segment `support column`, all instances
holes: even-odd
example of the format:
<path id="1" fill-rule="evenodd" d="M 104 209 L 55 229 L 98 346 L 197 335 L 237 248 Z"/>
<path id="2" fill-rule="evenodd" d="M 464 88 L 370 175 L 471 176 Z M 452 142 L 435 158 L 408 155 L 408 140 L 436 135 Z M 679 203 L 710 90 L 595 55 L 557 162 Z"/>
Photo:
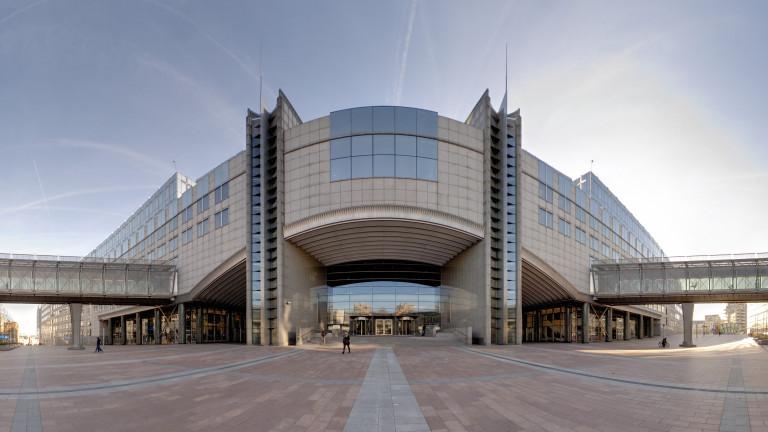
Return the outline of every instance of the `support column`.
<path id="1" fill-rule="evenodd" d="M 606 338 L 606 342 L 609 342 L 613 340 L 612 336 L 613 322 L 612 309 L 608 308 L 605 312 L 605 320 Z"/>
<path id="2" fill-rule="evenodd" d="M 83 350 L 84 348 L 81 338 L 81 324 L 82 304 L 76 303 L 69 303 L 71 327 L 70 343 L 69 350 Z"/>
<path id="3" fill-rule="evenodd" d="M 631 335 L 630 322 L 631 324 L 631 316 L 630 312 L 626 311 L 625 313 L 624 332 L 624 339 L 625 341 L 630 339 Z"/>
<path id="4" fill-rule="evenodd" d="M 692 341 L 693 316 L 694 308 L 694 303 L 682 303 L 683 320 L 683 324 L 684 330 L 683 335 L 684 337 L 683 342 L 679 347 L 695 347 Z"/>
<path id="5" fill-rule="evenodd" d="M 178 326 L 177 343 L 186 344 L 186 324 L 185 309 L 184 304 L 179 304 L 178 307 L 178 321 L 177 319 Z"/>
<path id="6" fill-rule="evenodd" d="M 142 331 L 141 318 L 139 313 L 136 313 L 135 318 L 135 326 L 136 332 L 135 345 L 139 345 L 143 344 Z"/>
<path id="7" fill-rule="evenodd" d="M 565 309 L 566 329 L 566 342 L 571 343 L 569 342 L 573 342 L 572 339 L 572 307 L 568 305 Z"/>
<path id="8" fill-rule="evenodd" d="M 127 341 L 126 340 L 126 323 L 125 316 L 120 316 L 121 328 L 120 333 L 121 337 L 120 344 L 125 345 Z"/>
<path id="9" fill-rule="evenodd" d="M 583 303 L 582 320 L 582 338 L 581 343 L 590 343 L 590 331 L 591 333 L 590 324 L 590 307 L 589 303 Z"/>
<path id="10" fill-rule="evenodd" d="M 161 318 L 160 309 L 154 309 L 154 344 L 162 344 L 162 322 Z"/>
<path id="11" fill-rule="evenodd" d="M 197 320 L 196 342 L 197 343 L 199 344 L 203 342 L 203 332 L 202 325 L 203 321 L 202 312 L 202 308 L 198 306 L 197 311 L 197 317 L 196 322 Z"/>
<path id="12" fill-rule="evenodd" d="M 646 338 L 645 333 L 645 320 L 643 315 L 639 315 L 639 328 L 638 339 Z"/>

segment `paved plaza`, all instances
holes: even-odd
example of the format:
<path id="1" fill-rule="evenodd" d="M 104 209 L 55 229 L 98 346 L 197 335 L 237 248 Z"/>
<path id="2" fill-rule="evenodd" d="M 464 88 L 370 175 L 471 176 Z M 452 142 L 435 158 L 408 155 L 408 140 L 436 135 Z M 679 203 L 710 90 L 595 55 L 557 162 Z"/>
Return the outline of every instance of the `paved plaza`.
<path id="1" fill-rule="evenodd" d="M 768 349 L 738 336 L 707 336 L 696 338 L 697 349 L 657 349 L 658 339 L 594 344 L 534 344 L 519 346 L 467 347 L 446 338 L 352 338 L 352 353 L 342 355 L 340 343 L 286 348 L 225 345 L 107 346 L 104 354 L 49 347 L 24 347 L 0 354 L 0 431 L 175 431 L 364 431 L 375 430 L 420 431 L 768 431 Z"/>

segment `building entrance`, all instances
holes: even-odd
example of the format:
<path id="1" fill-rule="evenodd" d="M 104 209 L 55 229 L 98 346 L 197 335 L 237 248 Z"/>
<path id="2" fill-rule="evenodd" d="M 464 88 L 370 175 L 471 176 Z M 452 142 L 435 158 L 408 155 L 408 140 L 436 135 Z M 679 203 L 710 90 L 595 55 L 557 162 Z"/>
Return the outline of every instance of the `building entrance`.
<path id="1" fill-rule="evenodd" d="M 392 331 L 393 327 L 391 318 L 386 318 L 382 319 L 380 318 L 375 319 L 376 335 L 392 335 Z"/>

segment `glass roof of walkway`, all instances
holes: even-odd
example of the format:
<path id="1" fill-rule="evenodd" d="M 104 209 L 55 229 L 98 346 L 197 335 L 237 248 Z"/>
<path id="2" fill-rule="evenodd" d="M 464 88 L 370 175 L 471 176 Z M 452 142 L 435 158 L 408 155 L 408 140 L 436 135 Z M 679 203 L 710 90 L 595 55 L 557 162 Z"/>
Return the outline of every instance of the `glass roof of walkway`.
<path id="1" fill-rule="evenodd" d="M 176 293 L 176 267 L 166 261 L 91 258 L 60 256 L 7 254 L 0 254 L 0 302 L 45 303 L 83 303 L 100 304 L 155 305 L 169 302 Z"/>
<path id="2" fill-rule="evenodd" d="M 605 260 L 600 260 L 593 263 L 591 267 L 593 294 L 600 303 L 609 304 L 686 303 L 768 301 L 768 253 L 701 256 Z"/>

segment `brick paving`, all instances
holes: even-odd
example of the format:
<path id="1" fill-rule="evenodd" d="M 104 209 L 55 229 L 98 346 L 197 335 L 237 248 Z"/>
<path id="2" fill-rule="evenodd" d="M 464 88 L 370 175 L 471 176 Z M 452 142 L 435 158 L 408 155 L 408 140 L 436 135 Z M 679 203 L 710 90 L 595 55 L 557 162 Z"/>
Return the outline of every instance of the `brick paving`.
<path id="1" fill-rule="evenodd" d="M 699 337 L 697 349 L 658 349 L 654 340 L 583 344 L 464 347 L 447 338 L 353 338 L 352 355 L 341 355 L 341 345 L 331 340 L 327 346 L 309 345 L 297 348 L 251 347 L 232 345 L 107 346 L 104 354 L 47 347 L 24 347 L 0 354 L 0 431 L 36 430 L 35 415 L 42 431 L 173 431 L 343 431 L 371 367 L 376 349 L 390 353 L 404 375 L 395 385 L 408 386 L 428 426 L 435 431 L 768 431 L 768 351 L 741 337 Z M 713 390 L 706 391 L 669 388 L 664 385 Z"/>

